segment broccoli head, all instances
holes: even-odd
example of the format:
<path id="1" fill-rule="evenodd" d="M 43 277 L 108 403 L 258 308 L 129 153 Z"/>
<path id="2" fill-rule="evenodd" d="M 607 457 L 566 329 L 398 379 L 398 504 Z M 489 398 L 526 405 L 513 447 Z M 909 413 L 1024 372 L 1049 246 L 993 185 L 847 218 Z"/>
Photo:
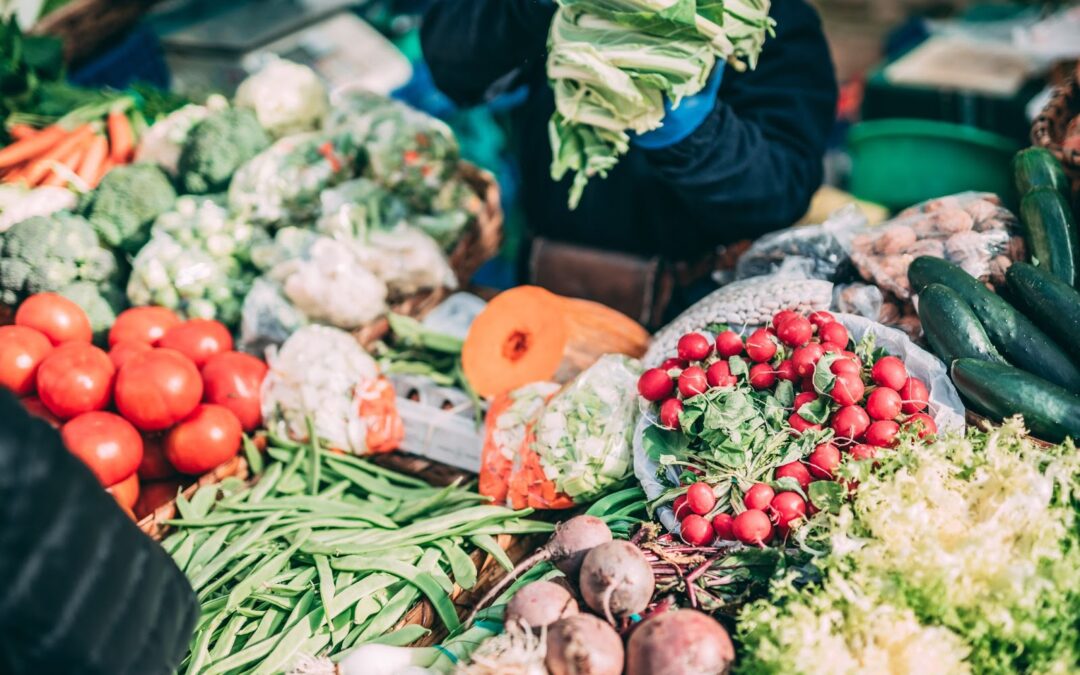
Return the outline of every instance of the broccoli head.
<path id="1" fill-rule="evenodd" d="M 26 297 L 35 293 L 48 291 L 57 292 L 79 281 L 86 281 L 101 289 L 118 286 L 120 273 L 116 258 L 110 250 L 103 247 L 92 225 L 84 218 L 63 212 L 47 216 L 36 216 L 16 224 L 0 235 L 0 303 L 15 305 Z"/>
<path id="2" fill-rule="evenodd" d="M 60 294 L 79 305 L 87 313 L 96 341 L 103 342 L 116 319 L 117 313 L 124 308 L 124 295 L 117 287 L 100 288 L 92 282 L 79 281 L 60 290 Z"/>
<path id="3" fill-rule="evenodd" d="M 161 169 L 152 164 L 139 163 L 115 168 L 105 175 L 95 191 L 89 194 L 84 207 L 84 213 L 106 244 L 132 253 L 136 252 L 149 238 L 149 227 L 157 216 L 171 209 L 176 200 L 176 193 L 169 179 Z"/>
<path id="4" fill-rule="evenodd" d="M 181 186 L 186 193 L 201 194 L 224 191 L 238 168 L 264 150 L 270 145 L 270 138 L 252 111 L 245 109 L 230 108 L 212 114 L 191 129 L 181 153 L 178 166 Z"/>

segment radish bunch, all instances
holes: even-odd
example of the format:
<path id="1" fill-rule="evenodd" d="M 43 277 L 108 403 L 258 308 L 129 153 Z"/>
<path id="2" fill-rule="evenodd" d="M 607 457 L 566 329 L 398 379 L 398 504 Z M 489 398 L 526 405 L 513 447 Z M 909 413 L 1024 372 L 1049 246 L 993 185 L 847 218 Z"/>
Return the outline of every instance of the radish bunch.
<path id="1" fill-rule="evenodd" d="M 719 473 L 691 465 L 683 474 L 683 483 L 696 480 L 678 493 L 672 504 L 684 542 L 701 547 L 719 539 L 763 547 L 778 535 L 784 538 L 795 525 L 825 505 L 813 503 L 814 494 L 844 494 L 858 485 L 839 469 L 847 462 L 872 462 L 879 452 L 894 446 L 902 430 L 925 437 L 938 431 L 928 412 L 928 389 L 924 382 L 909 375 L 901 359 L 874 350 L 870 341 L 855 347 L 846 328 L 829 313 L 820 311 L 807 316 L 787 310 L 777 313 L 770 324 L 743 337 L 731 330 L 722 330 L 713 340 L 700 333 L 687 333 L 678 342 L 677 355 L 643 374 L 637 383 L 640 396 L 657 406 L 659 427 L 670 432 L 690 433 L 683 423 L 696 424 L 693 433 L 703 437 L 701 416 L 684 416 L 688 401 L 697 397 L 742 389 L 754 395 L 768 394 L 783 402 L 786 418 L 779 431 L 802 441 L 798 459 L 741 473 L 737 469 Z M 738 484 L 739 490 L 728 489 L 730 483 Z"/>

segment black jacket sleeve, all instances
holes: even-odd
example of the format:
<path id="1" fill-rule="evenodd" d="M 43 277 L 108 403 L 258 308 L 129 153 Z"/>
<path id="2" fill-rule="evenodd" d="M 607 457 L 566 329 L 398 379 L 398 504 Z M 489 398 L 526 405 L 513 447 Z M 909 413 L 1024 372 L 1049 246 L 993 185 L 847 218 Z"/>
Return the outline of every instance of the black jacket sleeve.
<path id="1" fill-rule="evenodd" d="M 440 90 L 460 105 L 473 105 L 483 101 L 495 85 L 512 86 L 538 68 L 543 68 L 548 31 L 555 9 L 553 3 L 543 0 L 437 0 L 425 14 L 421 29 L 422 48 L 434 80 Z"/>
<path id="2" fill-rule="evenodd" d="M 59 433 L 43 421 L 30 417 L 11 394 L 0 388 L 0 580 L 0 672 L 14 675 L 52 673 L 103 675 L 152 675 L 173 673 L 186 652 L 198 610 L 194 594 L 184 575 L 160 546 L 145 535 L 117 506 L 88 469 L 64 448 Z"/>
<path id="3" fill-rule="evenodd" d="M 767 40 L 757 69 L 740 73 L 728 69 L 716 108 L 703 125 L 686 139 L 669 148 L 645 151 L 659 179 L 668 185 L 704 229 L 725 228 L 714 237 L 720 241 L 759 236 L 766 231 L 794 223 L 805 211 L 814 192 L 820 186 L 823 174 L 822 158 L 835 116 L 837 87 L 830 53 L 816 12 L 802 0 L 774 0 L 772 14 L 777 20 L 776 35 Z"/>

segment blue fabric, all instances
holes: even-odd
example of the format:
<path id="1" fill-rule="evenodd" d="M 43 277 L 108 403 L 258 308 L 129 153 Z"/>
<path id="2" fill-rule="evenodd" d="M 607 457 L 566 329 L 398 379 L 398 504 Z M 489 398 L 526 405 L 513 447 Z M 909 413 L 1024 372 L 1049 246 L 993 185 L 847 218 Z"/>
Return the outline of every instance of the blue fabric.
<path id="1" fill-rule="evenodd" d="M 669 147 L 683 141 L 701 126 L 716 106 L 718 92 L 723 79 L 725 63 L 720 61 L 714 69 L 704 89 L 697 94 L 683 99 L 677 107 L 673 108 L 670 100 L 665 102 L 665 115 L 662 121 L 662 126 L 656 129 L 632 138 L 632 142 L 639 147 L 646 149 L 657 149 Z"/>
<path id="2" fill-rule="evenodd" d="M 70 73 L 68 79 L 73 84 L 88 87 L 108 87 L 116 89 L 123 89 L 136 82 L 146 83 L 162 89 L 168 89 L 171 79 L 161 44 L 156 35 L 144 24 L 139 24 L 111 47 Z"/>

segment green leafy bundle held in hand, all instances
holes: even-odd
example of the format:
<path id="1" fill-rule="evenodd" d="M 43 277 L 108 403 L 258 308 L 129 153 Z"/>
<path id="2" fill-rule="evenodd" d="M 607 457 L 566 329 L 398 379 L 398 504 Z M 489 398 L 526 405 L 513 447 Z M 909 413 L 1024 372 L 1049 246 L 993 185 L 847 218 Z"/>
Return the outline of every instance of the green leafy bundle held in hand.
<path id="1" fill-rule="evenodd" d="M 662 125 L 665 98 L 675 107 L 684 98 L 702 91 L 718 60 L 727 60 L 735 69 L 753 68 L 773 23 L 769 16 L 770 0 L 560 0 L 549 36 L 547 73 L 555 94 L 556 108 L 549 129 L 553 151 L 552 176 L 558 181 L 569 172 L 575 174 L 569 202 L 575 208 L 590 177 L 605 175 L 629 149 L 631 132 L 641 134 Z"/>
<path id="2" fill-rule="evenodd" d="M 276 439 L 267 451 L 272 461 L 251 488 L 233 480 L 200 489 L 191 500 L 177 499 L 180 518 L 169 523 L 178 529 L 163 544 L 190 579 L 203 609 L 182 673 L 209 675 L 233 672 L 269 674 L 287 671 L 300 656 L 330 656 L 364 643 L 390 640 L 407 630 L 408 643 L 427 632 L 415 626 L 391 633 L 414 605 L 426 598 L 449 631 L 460 624 L 451 597 L 455 585 L 468 589 L 475 585 L 478 571 L 468 553 L 476 548 L 495 553 L 505 567 L 510 563 L 493 538 L 498 535 L 550 532 L 550 525 L 524 519 L 529 513 L 486 504 L 486 498 L 456 485 L 440 488 L 353 457 L 324 451 L 318 443 L 303 445 Z M 258 452 L 249 446 L 249 458 L 258 466 Z"/>

